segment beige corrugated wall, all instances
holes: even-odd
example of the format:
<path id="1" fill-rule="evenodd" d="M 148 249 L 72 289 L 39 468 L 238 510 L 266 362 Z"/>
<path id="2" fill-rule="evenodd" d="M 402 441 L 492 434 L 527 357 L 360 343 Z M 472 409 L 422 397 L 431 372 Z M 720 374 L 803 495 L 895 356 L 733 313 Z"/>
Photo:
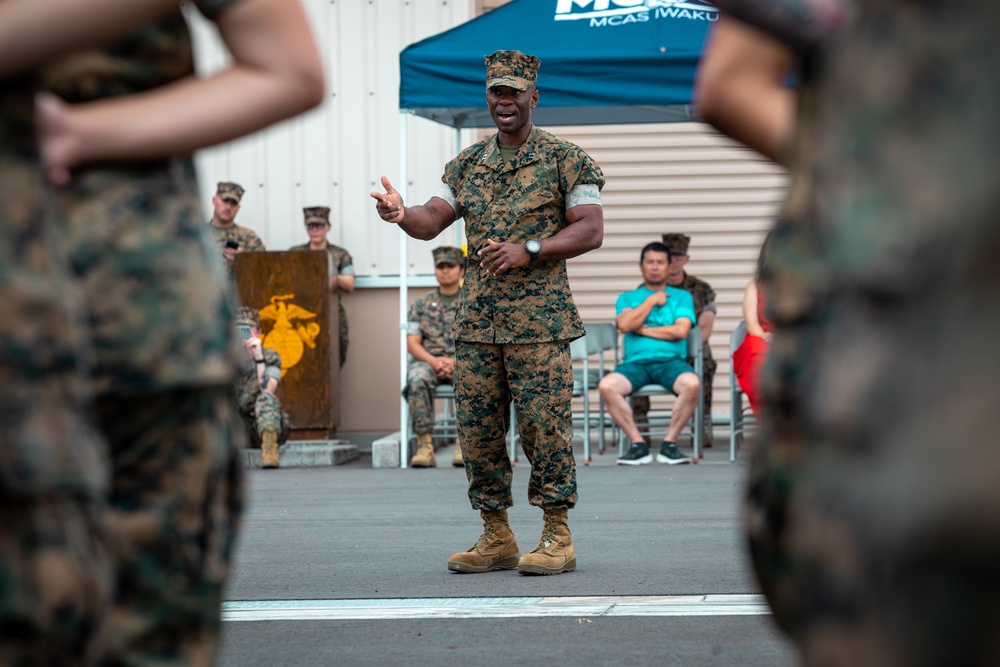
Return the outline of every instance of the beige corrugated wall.
<path id="1" fill-rule="evenodd" d="M 689 273 L 709 282 L 717 293 L 718 315 L 710 342 L 718 367 L 714 389 L 713 413 L 720 417 L 728 415 L 729 337 L 741 318 L 742 291 L 752 274 L 759 246 L 784 195 L 786 179 L 783 171 L 699 123 L 676 123 L 668 124 L 550 128 L 583 148 L 599 162 L 608 181 L 603 191 L 605 226 L 604 247 L 568 262 L 574 297 L 585 322 L 613 322 L 616 296 L 642 282 L 638 266 L 640 248 L 669 231 L 691 235 Z"/>

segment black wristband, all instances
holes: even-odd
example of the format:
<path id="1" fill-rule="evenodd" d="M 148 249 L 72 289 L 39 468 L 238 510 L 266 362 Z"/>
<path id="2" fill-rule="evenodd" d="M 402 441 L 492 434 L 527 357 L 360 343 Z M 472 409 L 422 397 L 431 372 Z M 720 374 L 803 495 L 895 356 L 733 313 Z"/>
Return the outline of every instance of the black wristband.
<path id="1" fill-rule="evenodd" d="M 266 363 L 264 359 L 256 359 L 254 360 L 256 364 L 264 364 Z"/>

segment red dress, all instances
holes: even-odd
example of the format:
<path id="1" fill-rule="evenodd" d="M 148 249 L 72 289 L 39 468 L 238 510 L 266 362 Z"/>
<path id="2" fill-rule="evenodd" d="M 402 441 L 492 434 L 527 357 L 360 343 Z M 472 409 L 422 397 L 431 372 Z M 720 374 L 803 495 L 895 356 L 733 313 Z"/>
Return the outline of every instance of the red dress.
<path id="1" fill-rule="evenodd" d="M 764 364 L 768 350 L 769 344 L 764 338 L 754 335 L 747 334 L 740 346 L 734 352 L 732 357 L 733 369 L 740 388 L 747 397 L 755 416 L 759 417 L 758 409 L 760 397 L 760 374 Z M 771 325 L 764 315 L 765 296 L 758 285 L 757 316 L 762 328 L 766 331 L 771 331 Z"/>

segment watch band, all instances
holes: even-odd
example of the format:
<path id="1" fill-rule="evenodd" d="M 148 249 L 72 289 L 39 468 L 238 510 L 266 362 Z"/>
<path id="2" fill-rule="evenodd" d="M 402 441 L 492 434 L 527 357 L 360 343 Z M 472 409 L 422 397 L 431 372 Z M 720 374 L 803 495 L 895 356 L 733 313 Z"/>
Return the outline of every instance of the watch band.
<path id="1" fill-rule="evenodd" d="M 540 243 L 534 239 L 530 239 L 525 242 L 525 248 L 528 254 L 531 261 L 536 261 L 539 259 L 539 255 L 541 248 Z"/>

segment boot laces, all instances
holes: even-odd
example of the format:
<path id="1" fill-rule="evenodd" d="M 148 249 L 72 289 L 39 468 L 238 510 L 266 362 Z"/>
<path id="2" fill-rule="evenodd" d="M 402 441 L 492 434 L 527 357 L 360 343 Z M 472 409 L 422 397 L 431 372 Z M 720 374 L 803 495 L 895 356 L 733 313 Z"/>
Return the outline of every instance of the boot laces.
<path id="1" fill-rule="evenodd" d="M 484 525 L 484 529 L 482 534 L 477 542 L 476 546 L 489 546 L 495 539 L 496 535 L 496 531 L 492 523 L 493 522 L 488 522 Z"/>
<path id="2" fill-rule="evenodd" d="M 487 547 L 493 544 L 497 538 L 497 523 L 499 523 L 491 518 L 485 520 L 483 532 L 476 544 L 475 547 Z"/>
<path id="3" fill-rule="evenodd" d="M 556 541 L 556 522 L 546 515 L 544 519 L 542 533 L 540 543 L 543 547 L 547 547 Z"/>

